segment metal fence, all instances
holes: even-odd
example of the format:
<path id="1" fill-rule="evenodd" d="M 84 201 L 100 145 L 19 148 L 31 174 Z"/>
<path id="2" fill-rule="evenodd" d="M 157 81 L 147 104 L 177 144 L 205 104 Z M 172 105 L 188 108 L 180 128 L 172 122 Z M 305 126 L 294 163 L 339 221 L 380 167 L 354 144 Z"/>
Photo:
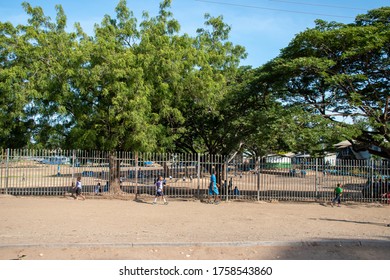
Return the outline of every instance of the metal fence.
<path id="1" fill-rule="evenodd" d="M 261 200 L 330 201 L 334 195 L 334 189 L 339 182 L 344 186 L 343 200 L 353 201 L 389 203 L 390 173 L 389 161 L 380 160 L 341 160 L 327 161 L 317 158 L 280 158 L 276 159 L 266 158 L 256 159 L 239 156 L 228 162 L 226 156 L 219 156 L 195 154 L 165 154 L 118 152 L 112 154 L 100 151 L 60 150 L 7 150 L 1 150 L 0 181 L 0 194 L 19 195 L 23 196 L 32 195 L 60 196 L 69 192 L 70 187 L 77 177 L 82 177 L 83 193 L 92 197 L 102 196 L 113 193 L 112 183 L 117 180 L 122 195 L 153 197 L 155 193 L 154 181 L 160 175 L 166 179 L 165 194 L 170 197 L 181 198 L 203 198 L 207 196 L 211 170 L 216 170 L 221 198 L 227 200 L 235 199 L 252 200 Z"/>

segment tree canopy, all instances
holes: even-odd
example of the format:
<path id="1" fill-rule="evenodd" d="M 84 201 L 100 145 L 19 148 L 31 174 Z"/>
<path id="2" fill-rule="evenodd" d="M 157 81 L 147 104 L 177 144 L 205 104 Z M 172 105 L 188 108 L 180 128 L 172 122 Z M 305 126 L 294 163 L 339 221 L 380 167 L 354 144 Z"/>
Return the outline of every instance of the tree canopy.
<path id="1" fill-rule="evenodd" d="M 374 154 L 390 158 L 390 125 L 389 121 L 390 113 L 389 103 L 390 73 L 390 7 L 384 7 L 356 17 L 356 22 L 349 24 L 342 24 L 334 22 L 316 21 L 316 27 L 302 32 L 295 37 L 286 48 L 282 50 L 280 55 L 264 66 L 266 75 L 259 77 L 257 83 L 267 83 L 279 97 L 286 106 L 293 106 L 297 107 L 313 116 L 321 116 L 330 128 L 321 133 L 325 135 L 329 129 L 334 129 L 357 147 L 367 149 Z M 310 128 L 318 125 L 310 121 Z"/>
<path id="2" fill-rule="evenodd" d="M 175 152 L 225 154 L 244 149 L 258 157 L 271 153 L 294 151 L 318 155 L 333 149 L 333 144 L 346 139 L 379 155 L 390 158 L 389 95 L 390 7 L 383 7 L 358 16 L 353 24 L 345 24 L 316 20 L 316 27 L 300 32 L 281 52 L 279 56 L 257 69 L 240 65 L 242 59 L 246 57 L 245 48 L 229 41 L 230 27 L 221 16 L 216 17 L 206 14 L 204 26 L 198 28 L 195 36 L 181 33 L 179 23 L 170 11 L 171 0 L 162 0 L 157 16 L 151 17 L 146 11 L 141 19 L 136 19 L 124 0 L 119 0 L 115 16 L 106 15 L 95 27 L 93 36 L 85 33 L 77 22 L 72 32 L 67 31 L 67 17 L 61 6 L 56 6 L 57 15 L 54 21 L 45 15 L 42 9 L 23 2 L 23 7 L 29 16 L 28 24 L 15 26 L 8 22 L 0 22 L 0 147 L 5 148 L 54 148 L 115 150 L 149 152 Z"/>

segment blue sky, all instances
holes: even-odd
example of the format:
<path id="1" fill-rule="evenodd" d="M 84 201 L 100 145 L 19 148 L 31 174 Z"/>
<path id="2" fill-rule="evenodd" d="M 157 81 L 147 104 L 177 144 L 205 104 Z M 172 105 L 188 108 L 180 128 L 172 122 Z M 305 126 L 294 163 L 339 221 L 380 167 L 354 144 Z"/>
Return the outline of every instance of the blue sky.
<path id="1" fill-rule="evenodd" d="M 232 27 L 230 39 L 233 43 L 244 46 L 249 56 L 242 64 L 258 67 L 277 56 L 282 48 L 286 47 L 293 37 L 300 32 L 313 27 L 315 19 L 348 23 L 353 22 L 356 15 L 365 13 L 371 9 L 390 5 L 390 0 L 318 0 L 312 1 L 304 0 L 182 0 L 172 0 L 172 12 L 181 25 L 181 33 L 195 34 L 197 28 L 203 27 L 205 12 L 215 16 L 223 15 L 225 23 Z M 38 6 L 42 7 L 46 15 L 55 20 L 55 4 L 61 4 L 64 9 L 68 19 L 68 30 L 73 31 L 74 22 L 79 22 L 85 31 L 92 35 L 94 23 L 100 23 L 106 13 L 115 18 L 115 7 L 120 0 L 24 0 L 33 6 Z M 0 21 L 4 22 L 9 21 L 15 24 L 26 23 L 28 18 L 21 5 L 23 0 L 0 0 Z M 141 15 L 143 11 L 148 11 L 151 17 L 157 15 L 160 0 L 127 0 L 127 5 L 137 18 L 138 22 L 142 21 Z"/>

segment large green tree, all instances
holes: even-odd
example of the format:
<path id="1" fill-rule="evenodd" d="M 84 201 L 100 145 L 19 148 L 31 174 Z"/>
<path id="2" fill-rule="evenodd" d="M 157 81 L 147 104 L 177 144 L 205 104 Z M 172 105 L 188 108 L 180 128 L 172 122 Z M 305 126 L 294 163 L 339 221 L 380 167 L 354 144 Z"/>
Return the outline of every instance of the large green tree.
<path id="1" fill-rule="evenodd" d="M 55 23 L 45 16 L 42 9 L 38 7 L 34 8 L 27 3 L 22 4 L 30 17 L 28 21 L 28 25 L 21 27 L 22 37 L 26 44 L 27 49 L 24 54 L 28 58 L 27 62 L 24 66 L 28 73 L 28 82 L 29 96 L 33 98 L 30 106 L 32 110 L 30 112 L 36 121 L 34 140 L 42 145 L 46 148 L 60 148 L 64 141 L 68 124 L 66 111 L 63 105 L 63 101 L 69 96 L 70 90 L 68 81 L 71 76 L 73 58 L 72 47 L 77 45 L 75 33 L 66 33 L 66 17 L 61 6 L 56 6 L 57 12 L 57 17 Z"/>
<path id="2" fill-rule="evenodd" d="M 117 15 L 115 19 L 107 15 L 101 25 L 96 27 L 94 38 L 80 42 L 85 59 L 76 79 L 80 84 L 74 86 L 79 102 L 71 102 L 92 110 L 86 112 L 81 109 L 75 126 L 72 130 L 72 138 L 87 146 L 100 143 L 106 143 L 95 148 L 146 151 L 175 151 L 221 153 L 226 145 L 220 139 L 226 139 L 227 130 L 219 131 L 226 120 L 221 118 L 224 100 L 244 52 L 242 47 L 233 45 L 227 40 L 231 28 L 224 23 L 222 17 L 214 18 L 206 14 L 206 26 L 211 29 L 199 29 L 197 38 L 192 38 L 187 34 L 179 35 L 180 26 L 169 10 L 171 1 L 166 0 L 161 3 L 157 17 L 151 17 L 145 12 L 138 29 L 137 22 L 126 6 L 126 1 L 120 1 L 116 9 Z"/>
<path id="3" fill-rule="evenodd" d="M 6 79 L 1 81 L 2 91 L 2 97 L 8 100 L 8 109 L 14 112 L 3 119 L 13 122 L 3 127 L 11 130 L 15 127 L 23 128 L 29 134 L 13 133 L 14 137 L 18 137 L 19 141 L 7 141 L 6 146 L 11 147 L 16 144 L 19 148 L 28 146 L 31 140 L 39 148 L 59 148 L 63 145 L 71 124 L 69 113 L 64 105 L 66 101 L 73 92 L 69 81 L 73 78 L 74 66 L 77 55 L 77 48 L 78 44 L 75 33 L 69 33 L 65 32 L 66 18 L 61 6 L 56 6 L 57 16 L 55 23 L 46 17 L 40 7 L 33 7 L 27 3 L 23 3 L 23 7 L 30 17 L 27 25 L 20 25 L 13 27 L 10 23 L 2 24 L 4 34 L 8 32 L 3 38 L 6 44 L 3 50 L 3 69 L 2 73 Z"/>
<path id="4" fill-rule="evenodd" d="M 287 47 L 283 49 L 280 55 L 265 66 L 271 72 L 273 77 L 272 86 L 286 104 L 298 106 L 304 111 L 321 116 L 327 120 L 331 128 L 337 130 L 345 138 L 356 144 L 362 145 L 372 153 L 389 158 L 390 154 L 389 91 L 390 63 L 390 26 L 390 7 L 384 7 L 356 17 L 355 23 L 345 24 L 317 20 L 315 28 L 309 29 L 297 35 Z"/>
<path id="5" fill-rule="evenodd" d="M 131 42 L 138 41 L 138 32 L 135 26 L 136 20 L 126 6 L 125 1 L 121 1 L 117 7 L 117 18 L 113 19 L 107 14 L 100 25 L 95 26 L 95 36 L 81 40 L 78 48 L 82 54 L 72 84 L 73 94 L 70 100 L 70 109 L 74 118 L 74 126 L 71 131 L 69 141 L 81 148 L 92 148 L 110 151 L 121 150 L 135 150 L 144 151 L 153 150 L 156 146 L 156 133 L 154 117 L 151 111 L 151 104 L 149 98 L 151 89 L 145 81 L 143 69 L 139 65 L 137 55 Z"/>
<path id="6" fill-rule="evenodd" d="M 238 120 L 240 116 L 235 109 L 232 111 L 228 100 L 230 95 L 237 85 L 237 78 L 239 75 L 239 66 L 240 60 L 246 56 L 245 50 L 242 46 L 234 45 L 228 40 L 231 27 L 223 22 L 223 17 L 213 17 L 207 14 L 205 16 L 205 27 L 197 30 L 197 35 L 193 43 L 193 51 L 195 60 L 191 70 L 184 81 L 183 93 L 180 106 L 181 106 L 185 121 L 179 137 L 175 143 L 177 148 L 185 152 L 219 154 L 228 154 L 239 145 L 240 139 L 237 133 Z"/>
<path id="7" fill-rule="evenodd" d="M 29 143 L 34 125 L 34 120 L 29 114 L 29 110 L 32 99 L 29 93 L 28 86 L 28 80 L 31 75 L 25 66 L 32 62 L 28 56 L 28 45 L 25 40 L 21 35 L 21 27 L 15 27 L 10 23 L 0 23 L 0 148 L 23 148 Z"/>

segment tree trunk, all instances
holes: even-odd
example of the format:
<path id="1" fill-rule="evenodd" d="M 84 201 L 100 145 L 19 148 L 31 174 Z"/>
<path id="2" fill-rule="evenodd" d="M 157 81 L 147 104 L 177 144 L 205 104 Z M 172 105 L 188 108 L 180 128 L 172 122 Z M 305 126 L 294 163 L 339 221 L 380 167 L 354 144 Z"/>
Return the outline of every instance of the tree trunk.
<path id="1" fill-rule="evenodd" d="M 109 161 L 110 177 L 109 179 L 110 193 L 115 194 L 117 194 L 121 192 L 120 183 L 120 160 L 117 159 L 115 152 L 111 151 L 109 157 Z"/>

